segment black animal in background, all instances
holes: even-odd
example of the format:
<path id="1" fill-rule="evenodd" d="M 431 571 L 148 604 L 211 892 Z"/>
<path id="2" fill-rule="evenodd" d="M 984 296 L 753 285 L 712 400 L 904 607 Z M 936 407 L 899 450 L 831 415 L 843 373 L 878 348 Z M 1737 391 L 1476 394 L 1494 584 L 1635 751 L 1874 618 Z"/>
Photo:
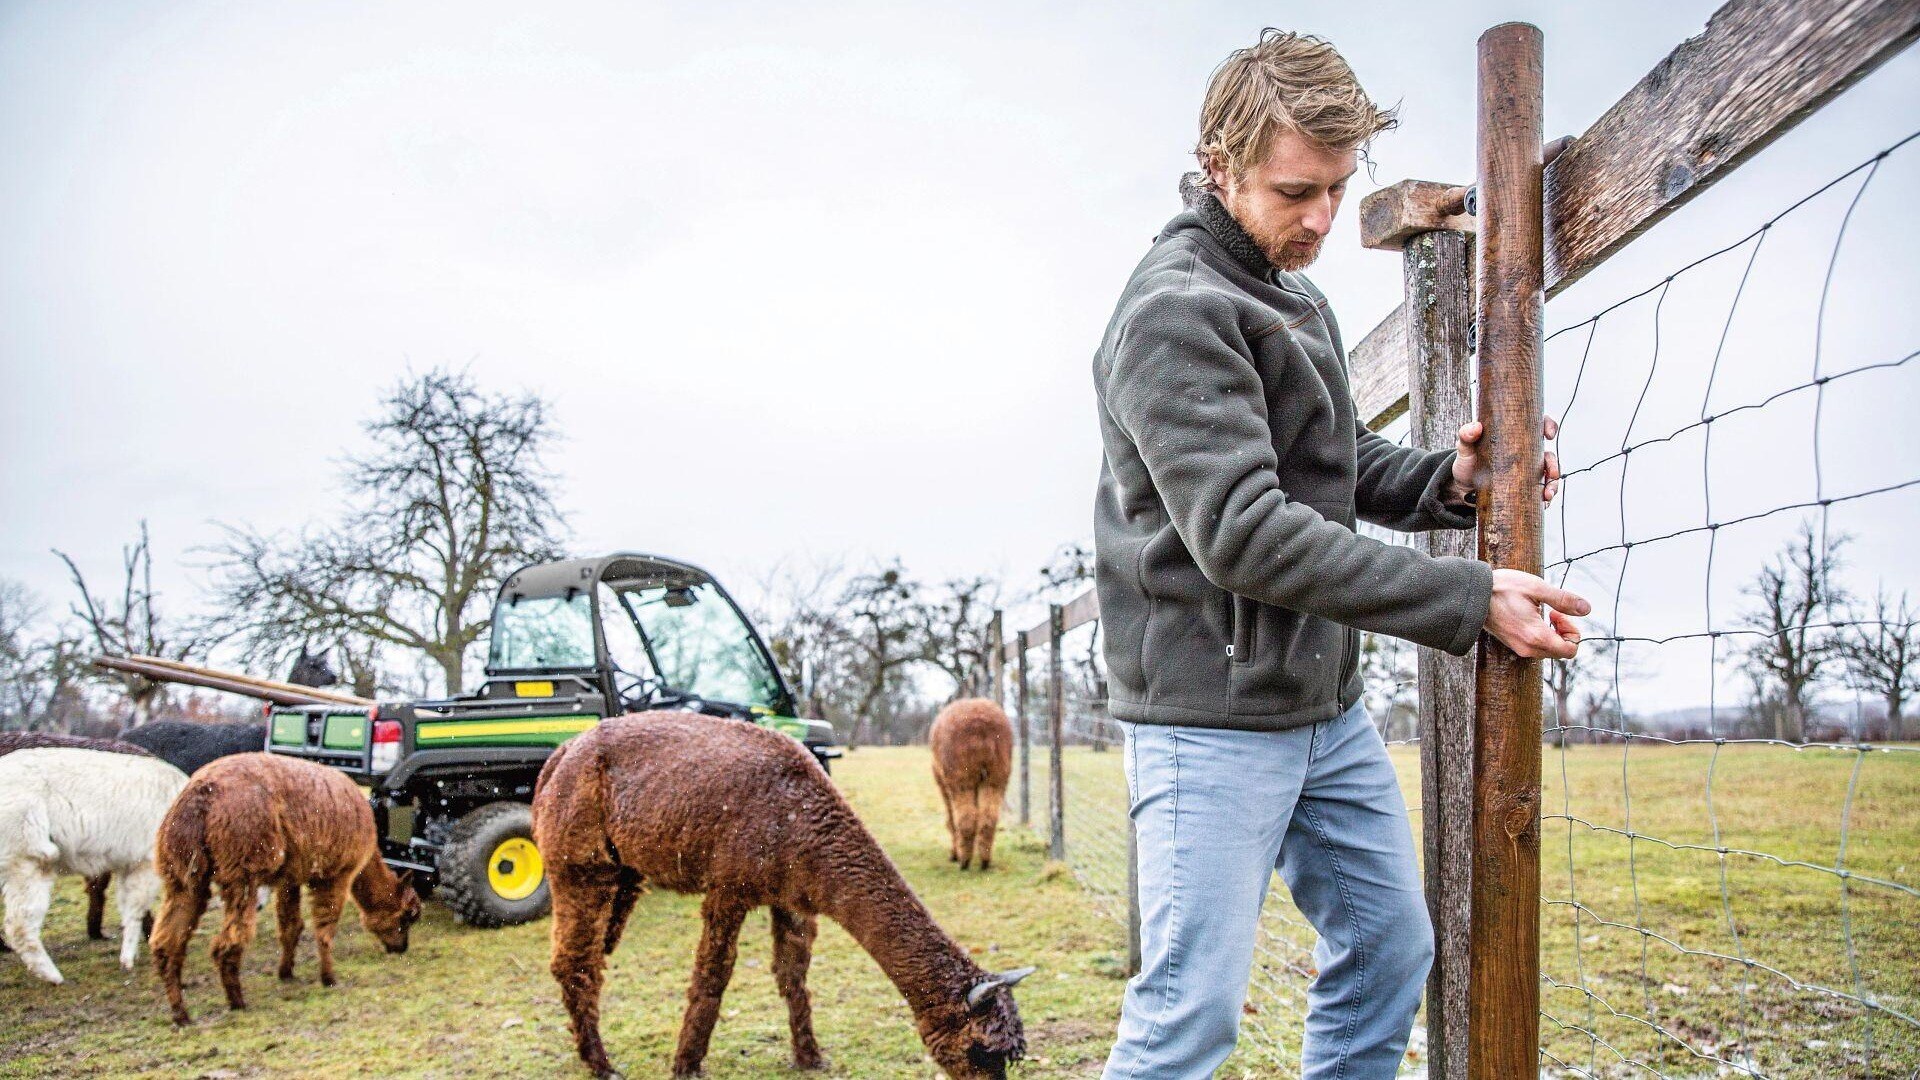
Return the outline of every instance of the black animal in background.
<path id="1" fill-rule="evenodd" d="M 53 747 L 87 749 L 129 754 L 137 756 L 155 756 L 146 748 L 120 740 L 96 738 L 48 732 L 0 732 L 0 757 L 19 750 Z M 103 923 L 106 894 L 111 874 L 103 874 L 85 880 L 88 903 L 86 922 L 87 937 L 92 940 L 106 940 Z M 0 938 L 0 952 L 10 951 L 4 940 Z M 151 918 L 149 914 L 146 925 L 150 930 Z"/>
<path id="2" fill-rule="evenodd" d="M 191 776 L 199 768 L 219 758 L 238 753 L 263 751 L 266 745 L 267 727 L 266 723 L 202 723 L 179 721 L 154 721 L 123 732 L 121 739 L 142 747 Z"/>
<path id="3" fill-rule="evenodd" d="M 340 682 L 339 676 L 330 664 L 326 653 L 312 653 L 303 649 L 294 664 L 286 681 L 292 684 L 318 688 L 332 687 Z"/>

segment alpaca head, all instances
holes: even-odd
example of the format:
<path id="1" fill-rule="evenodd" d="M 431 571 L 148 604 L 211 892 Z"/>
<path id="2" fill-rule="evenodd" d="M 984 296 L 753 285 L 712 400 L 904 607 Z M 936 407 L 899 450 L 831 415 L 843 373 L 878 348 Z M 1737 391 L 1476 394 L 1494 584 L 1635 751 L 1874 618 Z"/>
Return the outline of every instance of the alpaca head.
<path id="1" fill-rule="evenodd" d="M 403 870 L 396 876 L 376 861 L 378 868 L 362 873 L 356 883 L 368 882 L 367 894 L 355 896 L 360 902 L 363 926 L 381 941 L 389 954 L 403 953 L 408 949 L 409 929 L 422 913 L 422 902 L 411 884 L 412 870 Z"/>
<path id="2" fill-rule="evenodd" d="M 1023 1029 L 1011 988 L 1036 969 L 1029 967 L 988 976 L 975 984 L 952 1011 L 942 1011 L 947 1022 L 923 1026 L 924 1041 L 935 1060 L 947 1074 L 960 1080 L 1006 1080 L 1008 1062 L 1021 1059 L 1026 1051 Z"/>

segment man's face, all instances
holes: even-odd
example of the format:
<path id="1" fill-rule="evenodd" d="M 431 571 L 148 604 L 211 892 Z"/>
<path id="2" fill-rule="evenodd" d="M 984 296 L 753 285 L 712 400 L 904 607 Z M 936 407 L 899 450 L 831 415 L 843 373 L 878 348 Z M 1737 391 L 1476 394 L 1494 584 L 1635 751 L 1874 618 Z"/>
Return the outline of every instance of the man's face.
<path id="1" fill-rule="evenodd" d="M 1209 175 L 1224 206 L 1275 266 L 1286 271 L 1302 270 L 1315 260 L 1346 192 L 1347 182 L 1357 168 L 1357 152 L 1328 150 L 1287 128 L 1274 135 L 1267 158 L 1236 180 L 1222 166 L 1209 166 Z"/>

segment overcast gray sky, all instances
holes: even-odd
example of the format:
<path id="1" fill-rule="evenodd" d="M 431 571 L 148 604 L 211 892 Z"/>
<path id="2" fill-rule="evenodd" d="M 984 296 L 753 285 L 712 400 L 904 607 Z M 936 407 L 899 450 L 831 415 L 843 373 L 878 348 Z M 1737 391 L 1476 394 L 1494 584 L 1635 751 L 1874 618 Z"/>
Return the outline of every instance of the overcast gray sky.
<path id="1" fill-rule="evenodd" d="M 786 5 L 452 4 L 14 3 L 0 5 L 0 485 L 0 575 L 24 581 L 57 609 L 68 601 L 54 546 L 105 578 L 142 517 L 151 522 L 165 597 L 176 611 L 198 602 L 197 548 L 217 539 L 216 521 L 291 530 L 335 511 L 338 465 L 379 396 L 410 368 L 463 364 L 490 389 L 535 389 L 552 401 L 563 439 L 553 455 L 580 552 L 632 547 L 689 557 L 740 585 L 785 556 L 892 556 L 924 576 L 995 572 L 1022 586 L 1058 543 L 1087 536 L 1099 451 L 1087 365 L 1120 283 L 1173 211 L 1205 77 L 1222 56 L 1276 23 L 1331 36 L 1378 99 L 1401 102 L 1403 126 L 1376 146 L 1377 183 L 1472 176 L 1474 38 L 1494 22 L 1527 18 L 1545 29 L 1548 130 L 1577 133 L 1711 13 L 1713 2 L 1374 4 Z M 1920 125 L 1920 56 L 1909 51 L 1549 308 L 1549 328 L 1568 324 L 1750 229 L 1786 203 Z M 1920 151 L 1890 161 L 1858 213 L 1829 322 L 1829 362 L 1917 346 L 1912 245 Z M 1767 244 L 1775 278 L 1742 303 L 1760 311 L 1725 403 L 1790 379 L 1808 363 L 1812 315 L 1790 301 L 1816 294 L 1843 200 L 1810 207 L 1804 237 Z M 1912 364 L 1860 394 L 1831 398 L 1825 432 L 1829 487 L 1920 476 L 1909 420 L 1920 400 Z M 1649 355 L 1624 313 L 1602 342 L 1567 447 L 1570 458 L 1619 437 Z M 1399 259 L 1359 249 L 1349 209 L 1315 274 L 1354 341 L 1399 300 Z M 1806 478 L 1810 427 L 1802 421 L 1715 446 L 1728 498 L 1770 503 Z M 1920 497 L 1909 491 L 1834 520 L 1860 534 L 1856 563 L 1906 575 Z M 1701 572 L 1698 554 L 1634 566 L 1627 593 L 1681 633 Z M 1702 372 L 1727 299 L 1705 285 L 1665 309 L 1669 363 Z M 1698 446 L 1687 459 L 1630 476 L 1639 504 L 1700 517 L 1672 491 L 1699 478 Z M 1618 528 L 1597 475 L 1582 498 L 1590 532 Z M 1638 434 L 1700 407 L 1690 382 Z M 1565 338 L 1556 344 L 1548 397 L 1566 392 Z M 1742 577 L 1771 539 L 1716 571 Z"/>

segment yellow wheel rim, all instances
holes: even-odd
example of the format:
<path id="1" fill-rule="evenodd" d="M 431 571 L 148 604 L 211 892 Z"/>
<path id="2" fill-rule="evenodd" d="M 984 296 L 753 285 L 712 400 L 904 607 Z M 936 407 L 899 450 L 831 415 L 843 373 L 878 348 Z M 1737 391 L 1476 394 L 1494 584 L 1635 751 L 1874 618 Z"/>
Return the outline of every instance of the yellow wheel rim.
<path id="1" fill-rule="evenodd" d="M 493 891 L 506 900 L 521 900 L 531 895 L 538 889 L 544 878 L 543 861 L 534 843 L 524 837 L 516 837 L 500 843 L 491 853 L 488 864 L 488 878 Z"/>

